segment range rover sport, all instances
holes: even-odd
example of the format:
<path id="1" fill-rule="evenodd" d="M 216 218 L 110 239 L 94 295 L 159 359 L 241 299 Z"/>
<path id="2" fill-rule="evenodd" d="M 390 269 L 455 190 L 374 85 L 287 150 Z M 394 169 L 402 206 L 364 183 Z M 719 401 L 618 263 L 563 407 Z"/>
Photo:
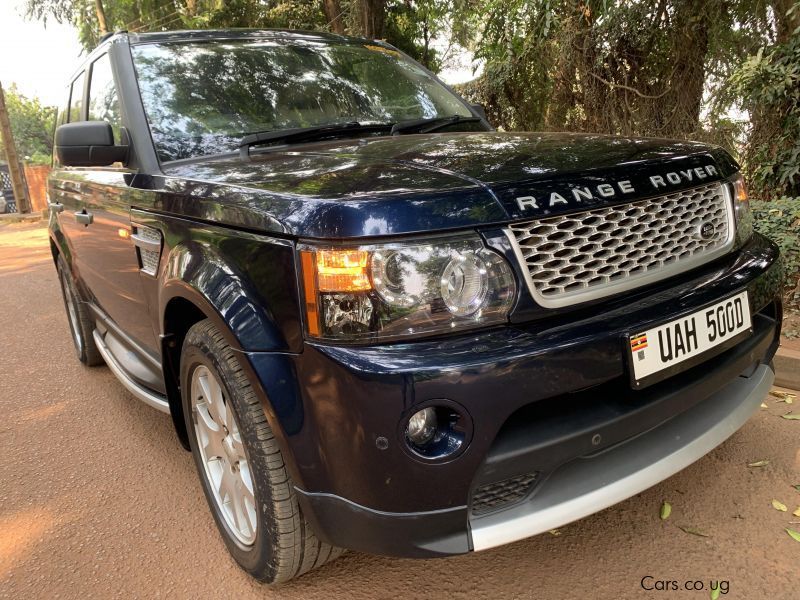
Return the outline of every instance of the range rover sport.
<path id="1" fill-rule="evenodd" d="M 633 496 L 699 459 L 743 425 L 769 390 L 782 315 L 778 250 L 754 231 L 747 196 L 736 162 L 722 149 L 692 142 L 576 134 L 496 132 L 478 107 L 471 106 L 419 65 L 386 43 L 318 33 L 238 30 L 111 35 L 94 50 L 71 79 L 55 136 L 55 164 L 48 183 L 51 245 L 78 358 L 87 365 L 106 364 L 132 395 L 172 417 L 179 442 L 192 453 L 210 510 L 235 561 L 260 581 L 284 582 L 330 560 L 346 549 L 403 557 L 436 557 L 479 551 L 551 530 Z"/>

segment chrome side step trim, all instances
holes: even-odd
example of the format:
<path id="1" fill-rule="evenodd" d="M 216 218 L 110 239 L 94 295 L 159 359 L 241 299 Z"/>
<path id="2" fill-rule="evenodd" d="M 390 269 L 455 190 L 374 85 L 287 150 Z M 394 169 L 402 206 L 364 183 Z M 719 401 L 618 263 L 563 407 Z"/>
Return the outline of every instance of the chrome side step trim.
<path id="1" fill-rule="evenodd" d="M 557 470 L 528 501 L 503 511 L 469 520 L 474 551 L 479 551 L 516 541 L 560 527 L 597 512 L 633 496 L 666 479 L 704 456 L 738 430 L 759 407 L 774 381 L 774 374 L 768 365 L 760 365 L 749 378 L 740 377 L 695 407 L 649 432 L 594 456 L 575 460 Z"/>
<path id="2" fill-rule="evenodd" d="M 93 336 L 99 351 L 111 371 L 120 382 L 132 395 L 146 404 L 162 412 L 169 414 L 170 410 L 169 405 L 166 398 L 140 385 L 127 376 L 108 348 L 103 337 L 96 328 L 93 332 Z"/>

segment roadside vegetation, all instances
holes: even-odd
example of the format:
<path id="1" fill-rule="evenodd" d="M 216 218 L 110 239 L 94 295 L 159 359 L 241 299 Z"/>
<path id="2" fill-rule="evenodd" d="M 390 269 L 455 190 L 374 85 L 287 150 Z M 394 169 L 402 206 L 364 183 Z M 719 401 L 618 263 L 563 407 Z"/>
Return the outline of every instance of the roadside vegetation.
<path id="1" fill-rule="evenodd" d="M 38 98 L 29 98 L 24 95 L 12 84 L 9 89 L 5 89 L 5 98 L 11 126 L 17 146 L 17 152 L 22 160 L 30 164 L 50 164 L 53 144 L 53 137 L 55 117 L 55 108 L 42 105 Z M 0 160 L 5 162 L 5 156 L 0 143 Z"/>

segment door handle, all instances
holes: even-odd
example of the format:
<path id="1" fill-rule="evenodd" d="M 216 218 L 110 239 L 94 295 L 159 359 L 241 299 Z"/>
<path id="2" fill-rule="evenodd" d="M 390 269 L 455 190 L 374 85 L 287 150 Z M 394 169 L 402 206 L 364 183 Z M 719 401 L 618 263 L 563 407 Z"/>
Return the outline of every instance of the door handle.
<path id="1" fill-rule="evenodd" d="M 64 205 L 62 203 L 58 202 L 48 202 L 48 207 L 51 212 L 55 214 L 57 213 L 61 213 L 64 209 Z"/>
<path id="2" fill-rule="evenodd" d="M 76 220 L 79 224 L 83 224 L 87 226 L 93 223 L 93 214 L 88 212 L 84 211 L 74 213 Z"/>

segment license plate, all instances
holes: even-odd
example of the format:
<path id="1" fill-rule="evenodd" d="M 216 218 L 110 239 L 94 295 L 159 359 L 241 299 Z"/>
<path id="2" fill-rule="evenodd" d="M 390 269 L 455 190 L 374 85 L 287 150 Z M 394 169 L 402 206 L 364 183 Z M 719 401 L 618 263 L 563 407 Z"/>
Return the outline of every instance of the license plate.
<path id="1" fill-rule="evenodd" d="M 684 317 L 630 336 L 630 363 L 632 367 L 632 377 L 636 386 L 641 386 L 643 380 L 648 379 L 651 383 L 658 379 L 657 375 L 667 376 L 667 372 L 674 372 L 677 365 L 688 368 L 688 364 L 681 364 L 701 356 L 712 349 L 740 337 L 742 333 L 751 331 L 751 317 L 747 292 L 743 292 Z"/>

